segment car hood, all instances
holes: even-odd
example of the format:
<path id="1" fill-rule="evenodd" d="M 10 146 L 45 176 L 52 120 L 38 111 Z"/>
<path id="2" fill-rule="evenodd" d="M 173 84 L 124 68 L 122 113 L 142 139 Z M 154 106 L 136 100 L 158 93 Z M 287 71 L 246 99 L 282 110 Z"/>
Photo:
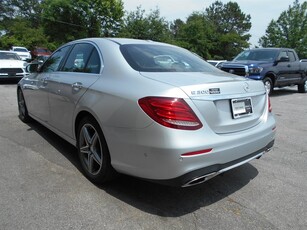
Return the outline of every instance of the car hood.
<path id="1" fill-rule="evenodd" d="M 52 54 L 50 52 L 35 52 L 33 53 L 37 56 L 46 56 L 48 57 Z"/>
<path id="2" fill-rule="evenodd" d="M 246 60 L 244 61 L 235 61 L 227 62 L 223 63 L 223 66 L 239 65 L 245 65 L 249 66 L 254 65 L 262 65 L 266 64 L 273 63 L 273 61 L 260 61 L 250 60 Z"/>
<path id="3" fill-rule="evenodd" d="M 0 60 L 0 68 L 24 68 L 25 66 L 25 62 L 21 60 Z"/>
<path id="4" fill-rule="evenodd" d="M 201 98 L 210 95 L 230 95 L 237 94 L 256 93 L 256 92 L 260 93 L 264 92 L 264 88 L 263 83 L 259 81 L 255 81 L 239 76 L 232 75 L 225 72 L 219 71 L 221 72 L 205 72 L 201 73 L 197 72 L 171 72 L 164 73 L 142 72 L 141 73 L 142 76 L 174 86 L 181 88 L 189 97 L 197 98 Z"/>

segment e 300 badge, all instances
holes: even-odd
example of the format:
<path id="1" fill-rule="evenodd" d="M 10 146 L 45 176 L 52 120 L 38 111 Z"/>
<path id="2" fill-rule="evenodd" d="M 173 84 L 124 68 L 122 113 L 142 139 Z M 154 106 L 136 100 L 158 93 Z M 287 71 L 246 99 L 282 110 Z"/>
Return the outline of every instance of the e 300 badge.
<path id="1" fill-rule="evenodd" d="M 191 91 L 191 94 L 194 95 L 198 95 L 213 94 L 220 94 L 220 88 L 211 88 L 207 90 L 201 90 Z"/>

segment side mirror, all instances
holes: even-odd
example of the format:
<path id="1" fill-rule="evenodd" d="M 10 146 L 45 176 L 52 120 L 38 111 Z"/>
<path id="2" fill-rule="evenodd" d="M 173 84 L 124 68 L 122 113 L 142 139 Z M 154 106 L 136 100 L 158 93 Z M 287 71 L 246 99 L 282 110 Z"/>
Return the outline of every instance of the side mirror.
<path id="1" fill-rule="evenodd" d="M 289 62 L 289 57 L 288 56 L 284 56 L 282 57 L 277 61 L 280 62 Z"/>
<path id="2" fill-rule="evenodd" d="M 32 63 L 28 65 L 27 64 L 26 71 L 30 73 L 38 72 L 39 64 L 35 63 Z"/>

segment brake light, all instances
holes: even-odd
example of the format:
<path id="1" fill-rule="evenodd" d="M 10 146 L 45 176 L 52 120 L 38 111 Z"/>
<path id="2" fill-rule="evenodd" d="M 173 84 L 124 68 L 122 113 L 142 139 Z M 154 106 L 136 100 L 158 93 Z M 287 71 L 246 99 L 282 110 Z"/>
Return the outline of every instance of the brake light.
<path id="1" fill-rule="evenodd" d="M 272 107 L 270 99 L 270 97 L 268 97 L 268 111 L 271 112 L 272 112 Z"/>
<path id="2" fill-rule="evenodd" d="M 198 118 L 190 107 L 183 99 L 179 98 L 157 97 L 146 97 L 145 98 L 141 98 L 138 102 L 140 106 L 147 115 L 160 124 L 164 126 L 177 129 L 190 130 L 196 130 L 201 128 L 202 124 Z"/>

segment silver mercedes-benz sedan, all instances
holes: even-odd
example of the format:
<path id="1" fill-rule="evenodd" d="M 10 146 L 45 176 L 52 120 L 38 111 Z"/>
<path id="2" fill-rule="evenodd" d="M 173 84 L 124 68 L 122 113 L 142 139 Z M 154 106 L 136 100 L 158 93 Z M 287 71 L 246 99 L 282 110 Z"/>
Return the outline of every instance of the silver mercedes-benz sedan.
<path id="1" fill-rule="evenodd" d="M 41 67 L 33 63 L 27 67 L 31 74 L 21 80 L 17 86 L 17 93 L 20 119 L 24 122 L 36 120 L 72 144 L 76 146 L 84 173 L 92 182 L 99 184 L 104 183 L 120 173 L 164 184 L 184 187 L 199 184 L 219 174 L 248 162 L 253 159 L 259 158 L 273 146 L 275 137 L 276 125 L 269 98 L 262 82 L 248 79 L 221 71 L 191 52 L 172 45 L 150 41 L 116 38 L 90 38 L 70 42 L 57 49 Z"/>

